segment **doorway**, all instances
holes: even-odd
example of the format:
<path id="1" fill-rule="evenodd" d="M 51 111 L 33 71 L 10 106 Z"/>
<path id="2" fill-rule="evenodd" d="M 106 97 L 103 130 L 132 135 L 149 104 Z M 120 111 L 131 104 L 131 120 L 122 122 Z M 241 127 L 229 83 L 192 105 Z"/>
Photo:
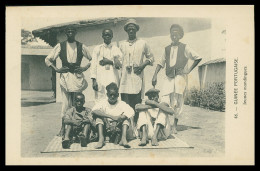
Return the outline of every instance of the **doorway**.
<path id="1" fill-rule="evenodd" d="M 29 63 L 22 62 L 21 71 L 21 89 L 24 90 L 29 90 L 30 88 L 30 78 L 29 80 L 30 72 Z"/>

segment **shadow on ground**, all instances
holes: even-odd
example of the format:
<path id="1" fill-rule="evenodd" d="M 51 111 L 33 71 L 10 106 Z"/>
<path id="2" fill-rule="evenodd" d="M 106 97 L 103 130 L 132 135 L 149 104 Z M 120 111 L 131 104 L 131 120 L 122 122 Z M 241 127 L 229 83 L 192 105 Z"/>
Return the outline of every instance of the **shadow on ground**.
<path id="1" fill-rule="evenodd" d="M 177 127 L 177 131 L 183 131 L 191 129 L 202 129 L 199 127 L 195 127 L 183 125 L 178 125 Z"/>
<path id="2" fill-rule="evenodd" d="M 36 106 L 41 105 L 50 104 L 51 103 L 55 103 L 55 101 L 50 101 L 52 102 L 21 102 L 21 106 L 24 107 Z"/>

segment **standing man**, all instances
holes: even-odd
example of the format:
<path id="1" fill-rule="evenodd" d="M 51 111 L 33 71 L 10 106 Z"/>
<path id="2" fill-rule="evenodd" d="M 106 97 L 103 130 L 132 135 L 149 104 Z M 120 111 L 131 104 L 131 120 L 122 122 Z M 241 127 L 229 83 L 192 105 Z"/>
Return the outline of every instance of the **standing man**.
<path id="1" fill-rule="evenodd" d="M 63 42 L 57 44 L 49 55 L 45 58 L 45 62 L 47 66 L 52 68 L 55 72 L 60 73 L 60 83 L 62 98 L 62 105 L 61 116 L 63 117 L 68 109 L 72 107 L 74 97 L 76 92 L 81 92 L 86 89 L 88 85 L 84 77 L 83 72 L 87 70 L 90 66 L 90 63 L 83 67 L 81 67 L 81 63 L 83 56 L 91 62 L 92 58 L 86 46 L 83 44 L 75 40 L 76 31 L 75 28 L 69 26 L 65 29 L 66 37 L 67 35 L 67 40 Z M 53 63 L 59 56 L 62 62 L 62 67 L 58 69 Z M 62 119 L 62 124 L 61 129 L 58 136 L 62 136 L 65 130 L 65 126 Z"/>
<path id="2" fill-rule="evenodd" d="M 152 65 L 154 60 L 150 48 L 145 40 L 137 38 L 136 34 L 139 30 L 139 26 L 135 19 L 129 19 L 125 25 L 124 28 L 128 35 L 128 39 L 121 44 L 120 48 L 123 54 L 122 67 L 122 76 L 120 82 L 119 92 L 121 93 L 121 99 L 131 106 L 134 110 L 136 104 L 141 103 L 144 96 L 144 76 L 143 71 L 147 65 Z M 132 123 L 135 125 L 131 125 L 135 127 L 138 117 L 138 113 L 136 112 Z"/>
<path id="3" fill-rule="evenodd" d="M 104 43 L 95 47 L 92 56 L 93 58 L 91 66 L 91 78 L 93 82 L 93 88 L 95 92 L 95 97 L 96 101 L 97 101 L 103 98 L 106 98 L 106 86 L 110 84 L 112 82 L 116 83 L 117 86 L 119 86 L 119 75 L 118 70 L 122 67 L 120 61 L 122 57 L 122 54 L 120 50 L 117 46 L 111 44 L 111 41 L 113 37 L 113 31 L 110 29 L 104 29 L 102 33 L 102 38 L 104 39 Z"/>
<path id="4" fill-rule="evenodd" d="M 187 81 L 187 76 L 198 64 L 201 60 L 201 57 L 187 45 L 178 41 L 184 36 L 183 28 L 179 25 L 173 24 L 170 29 L 170 34 L 172 42 L 169 46 L 165 47 L 162 57 L 158 64 L 153 77 L 152 81 L 152 85 L 155 86 L 157 82 L 157 75 L 161 68 L 163 68 L 166 64 L 166 79 L 164 82 L 163 87 L 161 92 L 162 94 L 162 101 L 170 105 L 174 110 L 174 121 L 173 130 L 176 135 L 177 133 L 177 126 L 178 120 L 181 114 L 184 102 L 183 94 L 185 90 L 187 84 L 186 79 Z M 188 69 L 188 60 L 194 60 L 193 64 Z"/>

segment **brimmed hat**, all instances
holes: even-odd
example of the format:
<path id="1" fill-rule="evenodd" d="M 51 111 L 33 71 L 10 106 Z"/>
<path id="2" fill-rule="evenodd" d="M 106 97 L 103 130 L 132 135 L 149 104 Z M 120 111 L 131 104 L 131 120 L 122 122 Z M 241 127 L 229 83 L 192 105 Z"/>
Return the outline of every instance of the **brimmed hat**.
<path id="1" fill-rule="evenodd" d="M 126 31 L 128 30 L 126 30 L 128 25 L 130 24 L 134 24 L 136 27 L 138 32 L 139 28 L 139 23 L 138 25 L 135 19 L 129 19 L 125 25 L 124 26 L 124 30 Z"/>
<path id="2" fill-rule="evenodd" d="M 149 96 L 149 94 L 154 93 L 159 93 L 160 91 L 160 90 L 153 88 L 149 89 L 145 94 L 147 96 Z"/>

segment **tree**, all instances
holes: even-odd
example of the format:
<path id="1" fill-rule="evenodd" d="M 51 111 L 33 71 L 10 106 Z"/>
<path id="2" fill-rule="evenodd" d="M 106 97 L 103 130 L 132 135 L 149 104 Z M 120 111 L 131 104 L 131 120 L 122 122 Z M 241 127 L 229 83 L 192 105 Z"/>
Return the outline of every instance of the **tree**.
<path id="1" fill-rule="evenodd" d="M 37 41 L 34 37 L 30 31 L 23 29 L 21 31 L 21 44 L 24 45 L 28 44 L 28 42 L 32 42 Z"/>

